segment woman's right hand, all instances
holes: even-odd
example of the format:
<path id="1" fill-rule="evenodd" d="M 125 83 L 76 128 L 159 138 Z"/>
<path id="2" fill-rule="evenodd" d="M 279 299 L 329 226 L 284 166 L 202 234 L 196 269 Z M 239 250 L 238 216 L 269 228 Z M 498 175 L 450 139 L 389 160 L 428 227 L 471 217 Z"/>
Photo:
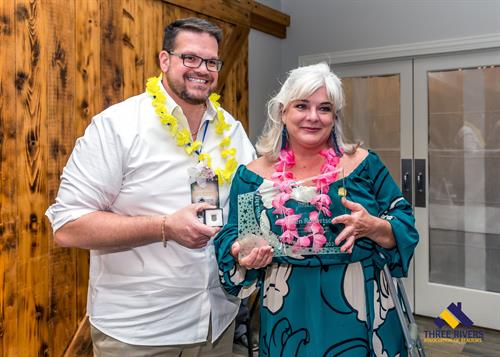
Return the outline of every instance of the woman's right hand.
<path id="1" fill-rule="evenodd" d="M 257 269 L 265 267 L 271 263 L 273 256 L 274 251 L 271 246 L 267 245 L 253 248 L 249 254 L 242 258 L 238 259 L 239 253 L 241 248 L 239 242 L 234 242 L 231 248 L 231 255 L 237 260 L 239 265 L 247 269 Z"/>

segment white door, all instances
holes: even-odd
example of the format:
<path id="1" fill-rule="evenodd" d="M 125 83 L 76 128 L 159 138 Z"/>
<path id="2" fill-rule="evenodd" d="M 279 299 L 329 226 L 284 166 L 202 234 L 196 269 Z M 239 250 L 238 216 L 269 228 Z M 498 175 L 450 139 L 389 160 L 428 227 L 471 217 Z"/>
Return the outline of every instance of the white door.
<path id="1" fill-rule="evenodd" d="M 344 134 L 349 141 L 363 141 L 363 147 L 374 150 L 381 158 L 388 168 L 392 176 L 402 189 L 408 200 L 412 201 L 411 176 L 411 170 L 413 154 L 412 91 L 412 60 L 356 65 L 331 65 L 332 69 L 342 80 L 346 98 L 346 106 L 343 114 L 342 123 Z M 411 267 L 409 277 L 404 281 L 406 291 L 410 301 L 413 302 L 413 271 Z"/>
<path id="2" fill-rule="evenodd" d="M 500 329 L 500 50 L 414 59 L 414 159 L 423 163 L 421 170 L 417 170 L 416 204 L 415 211 L 420 238 L 415 257 L 415 313 L 435 317 L 451 303 L 461 302 L 463 312 L 478 326 Z"/>

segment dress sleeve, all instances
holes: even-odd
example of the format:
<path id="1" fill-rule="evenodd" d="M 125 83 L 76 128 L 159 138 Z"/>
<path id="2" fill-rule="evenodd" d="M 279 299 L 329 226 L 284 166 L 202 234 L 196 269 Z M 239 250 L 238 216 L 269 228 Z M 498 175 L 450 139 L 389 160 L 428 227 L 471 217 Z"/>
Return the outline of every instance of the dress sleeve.
<path id="1" fill-rule="evenodd" d="M 386 249 L 376 245 L 376 249 L 377 255 L 383 254 L 385 258 L 381 263 L 388 263 L 393 277 L 406 277 L 414 250 L 419 239 L 418 233 L 415 227 L 415 221 L 411 206 L 409 202 L 405 200 L 399 188 L 391 176 L 388 170 L 376 154 L 371 153 L 374 157 L 370 164 L 370 170 L 372 178 L 374 192 L 379 208 L 378 216 L 383 219 L 387 220 L 391 225 L 396 242 L 396 246 L 391 249 Z"/>
<path id="2" fill-rule="evenodd" d="M 256 269 L 247 270 L 239 265 L 230 253 L 231 247 L 238 236 L 238 209 L 237 200 L 238 194 L 254 191 L 260 186 L 257 181 L 246 173 L 243 165 L 238 168 L 232 183 L 230 194 L 229 215 L 227 224 L 221 230 L 214 239 L 215 252 L 218 265 L 221 284 L 228 293 L 243 298 L 249 296 L 255 289 L 262 272 Z"/>
<path id="3" fill-rule="evenodd" d="M 111 118 L 101 115 L 95 117 L 87 128 L 83 137 L 78 139 L 61 176 L 61 182 L 55 203 L 47 209 L 46 214 L 52 225 L 53 231 L 57 230 L 65 224 L 91 212 L 108 210 L 118 194 L 122 183 L 122 172 L 124 156 L 122 139 L 119 134 L 115 132 Z"/>

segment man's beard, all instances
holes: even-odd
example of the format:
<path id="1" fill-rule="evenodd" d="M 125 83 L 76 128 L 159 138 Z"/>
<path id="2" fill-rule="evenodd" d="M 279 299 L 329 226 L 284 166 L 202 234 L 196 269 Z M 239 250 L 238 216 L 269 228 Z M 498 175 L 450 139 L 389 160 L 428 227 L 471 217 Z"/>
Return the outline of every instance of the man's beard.
<path id="1" fill-rule="evenodd" d="M 203 97 L 195 96 L 191 95 L 184 84 L 178 85 L 171 80 L 168 75 L 166 77 L 169 88 L 180 98 L 186 102 L 193 105 L 197 105 L 204 104 L 207 100 L 212 90 L 211 87 L 207 94 L 202 96 Z"/>

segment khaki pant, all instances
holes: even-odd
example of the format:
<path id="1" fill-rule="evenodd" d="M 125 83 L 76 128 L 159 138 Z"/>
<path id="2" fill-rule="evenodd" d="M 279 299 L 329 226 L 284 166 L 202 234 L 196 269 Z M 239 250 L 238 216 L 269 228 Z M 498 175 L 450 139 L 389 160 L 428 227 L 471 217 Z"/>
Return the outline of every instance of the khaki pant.
<path id="1" fill-rule="evenodd" d="M 93 343 L 93 349 L 94 357 L 232 357 L 233 339 L 235 325 L 234 321 L 212 345 L 211 338 L 211 325 L 210 323 L 207 341 L 200 343 L 185 345 L 157 346 L 144 346 L 128 344 L 115 339 L 105 334 L 91 325 L 91 335 Z"/>

